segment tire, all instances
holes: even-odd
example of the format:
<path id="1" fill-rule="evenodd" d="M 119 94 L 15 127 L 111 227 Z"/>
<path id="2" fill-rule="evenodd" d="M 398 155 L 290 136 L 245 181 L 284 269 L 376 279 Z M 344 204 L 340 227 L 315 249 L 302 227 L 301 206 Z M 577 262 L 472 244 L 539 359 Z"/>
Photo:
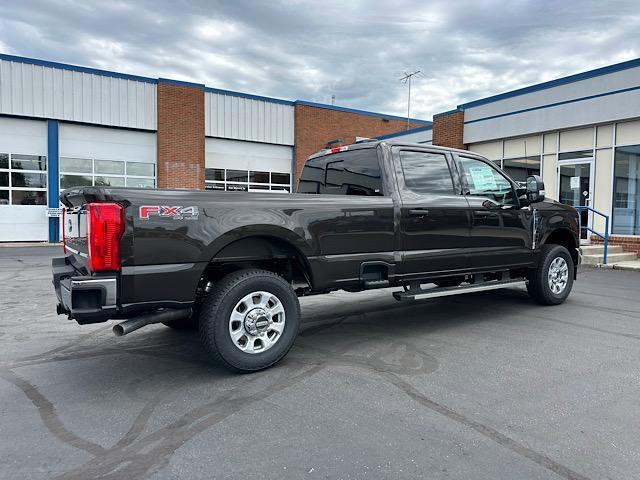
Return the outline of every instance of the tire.
<path id="1" fill-rule="evenodd" d="M 278 275 L 264 270 L 246 269 L 229 274 L 219 281 L 204 301 L 200 309 L 199 328 L 201 341 L 214 360 L 230 369 L 240 372 L 253 372 L 267 368 L 275 364 L 285 356 L 293 345 L 299 329 L 300 319 L 300 308 L 298 299 L 292 287 Z"/>
<path id="2" fill-rule="evenodd" d="M 198 321 L 197 317 L 191 316 L 191 317 L 173 321 L 167 322 L 161 322 L 166 326 L 172 329 L 180 331 L 193 331 L 198 330 Z"/>
<path id="3" fill-rule="evenodd" d="M 570 293 L 573 285 L 574 275 L 574 262 L 568 250 L 562 245 L 542 245 L 538 267 L 530 271 L 528 278 L 527 290 L 532 298 L 539 303 L 545 305 L 557 305 L 563 303 Z"/>
<path id="4" fill-rule="evenodd" d="M 433 282 L 436 286 L 441 287 L 454 287 L 458 286 L 463 283 L 464 279 L 464 277 L 449 277 L 451 278 L 446 278 Z"/>

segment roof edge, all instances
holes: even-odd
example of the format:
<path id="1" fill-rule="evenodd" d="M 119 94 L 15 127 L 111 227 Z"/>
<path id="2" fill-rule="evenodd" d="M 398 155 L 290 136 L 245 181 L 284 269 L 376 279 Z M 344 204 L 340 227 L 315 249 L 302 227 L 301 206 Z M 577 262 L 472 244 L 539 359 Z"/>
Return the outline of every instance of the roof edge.
<path id="1" fill-rule="evenodd" d="M 630 60 L 571 75 L 506 92 L 458 105 L 458 109 L 466 109 L 529 93 L 547 89 L 592 78 L 633 68 L 640 66 L 640 58 Z"/>
<path id="2" fill-rule="evenodd" d="M 414 128 L 398 132 L 375 137 L 378 140 L 382 140 L 394 138 L 399 137 L 410 134 L 419 132 L 424 131 L 432 130 L 433 125 L 426 125 L 426 126 Z"/>
<path id="3" fill-rule="evenodd" d="M 3 60 L 11 62 L 22 63 L 66 70 L 111 77 L 143 82 L 148 83 L 157 84 L 158 80 L 153 78 L 117 72 L 100 69 L 44 60 L 0 53 L 0 60 Z"/>
<path id="4" fill-rule="evenodd" d="M 348 113 L 353 113 L 390 119 L 407 121 L 407 117 L 403 117 L 375 112 L 338 106 L 313 102 L 301 100 L 296 100 L 293 105 L 299 105 L 347 112 Z M 431 121 L 412 118 L 408 118 L 410 122 L 425 124 L 431 125 Z"/>

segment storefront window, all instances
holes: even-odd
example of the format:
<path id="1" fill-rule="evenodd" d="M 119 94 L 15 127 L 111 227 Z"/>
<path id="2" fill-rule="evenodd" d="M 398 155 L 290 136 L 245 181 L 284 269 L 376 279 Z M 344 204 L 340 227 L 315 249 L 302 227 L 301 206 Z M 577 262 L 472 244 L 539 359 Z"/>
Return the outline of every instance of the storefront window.
<path id="1" fill-rule="evenodd" d="M 613 214 L 612 233 L 622 235 L 640 235 L 640 145 L 617 148 L 615 154 L 614 181 Z"/>
<path id="2" fill-rule="evenodd" d="M 529 156 L 529 157 L 506 159 L 503 160 L 503 169 L 505 173 L 515 181 L 524 182 L 526 178 L 532 175 L 540 175 L 540 156 Z"/>

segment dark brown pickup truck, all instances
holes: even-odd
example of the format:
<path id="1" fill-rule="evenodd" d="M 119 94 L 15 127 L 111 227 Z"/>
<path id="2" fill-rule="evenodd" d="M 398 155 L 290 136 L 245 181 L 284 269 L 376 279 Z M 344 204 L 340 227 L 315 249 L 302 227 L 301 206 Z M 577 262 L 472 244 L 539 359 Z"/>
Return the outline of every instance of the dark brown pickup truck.
<path id="1" fill-rule="evenodd" d="M 402 287 L 393 293 L 400 302 L 485 290 L 525 285 L 533 298 L 542 304 L 560 304 L 569 294 L 578 269 L 579 215 L 573 208 L 544 198 L 544 187 L 539 177 L 530 177 L 524 187 L 513 181 L 491 162 L 471 152 L 413 144 L 381 141 L 323 150 L 306 161 L 296 193 L 237 193 L 177 190 L 152 190 L 78 186 L 61 193 L 65 211 L 65 245 L 67 256 L 53 260 L 54 283 L 59 301 L 58 312 L 82 324 L 123 318 L 113 331 L 123 335 L 150 323 L 163 323 L 174 328 L 199 328 L 203 344 L 215 359 L 238 371 L 255 371 L 278 363 L 293 345 L 300 323 L 299 296 L 324 293 L 338 289 L 350 291 L 387 287 Z"/>

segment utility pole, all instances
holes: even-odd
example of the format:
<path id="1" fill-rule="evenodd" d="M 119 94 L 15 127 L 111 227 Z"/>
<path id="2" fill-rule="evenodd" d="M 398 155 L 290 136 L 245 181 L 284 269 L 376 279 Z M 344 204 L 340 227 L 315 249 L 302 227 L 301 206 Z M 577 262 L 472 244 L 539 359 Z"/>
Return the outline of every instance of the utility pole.
<path id="1" fill-rule="evenodd" d="M 405 75 L 400 79 L 403 83 L 408 84 L 408 97 L 407 116 L 407 120 L 406 129 L 409 130 L 410 118 L 410 113 L 411 91 L 411 83 L 412 77 L 417 76 L 421 74 L 420 70 L 410 73 L 404 72 Z"/>

